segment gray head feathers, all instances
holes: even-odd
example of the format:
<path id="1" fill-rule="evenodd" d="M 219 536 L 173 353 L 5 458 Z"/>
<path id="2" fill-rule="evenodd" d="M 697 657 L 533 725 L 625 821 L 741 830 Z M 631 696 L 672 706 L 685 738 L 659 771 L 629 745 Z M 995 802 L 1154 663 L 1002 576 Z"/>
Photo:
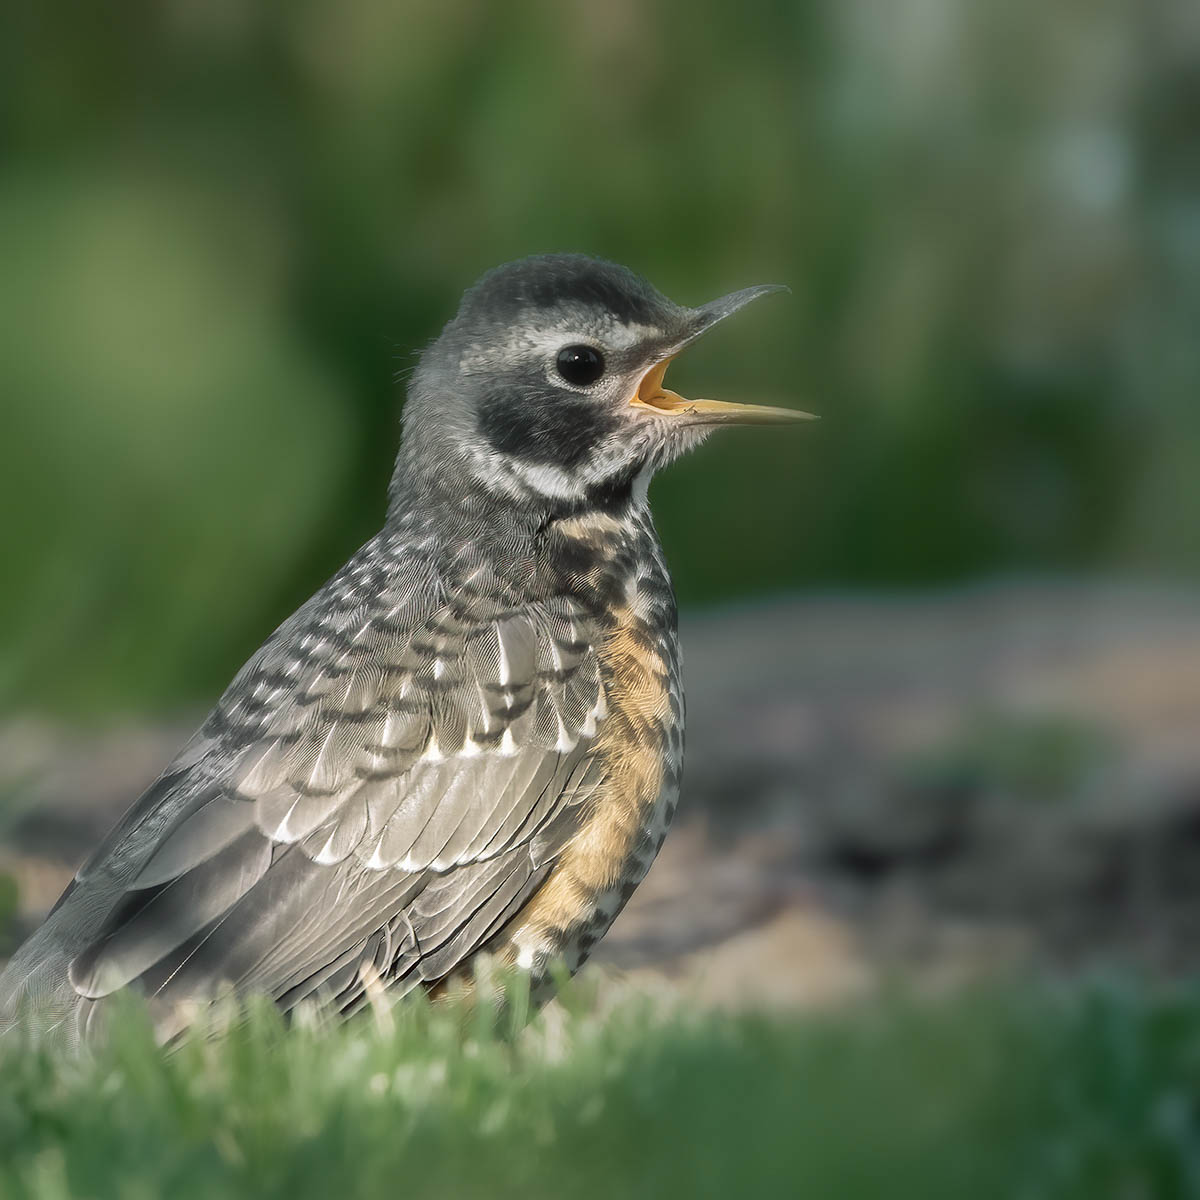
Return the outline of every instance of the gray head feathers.
<path id="1" fill-rule="evenodd" d="M 404 441 L 392 490 L 404 504 L 414 491 L 454 480 L 457 487 L 482 488 L 496 500 L 535 507 L 582 501 L 589 493 L 629 487 L 704 439 L 709 427 L 632 404 L 647 373 L 723 317 L 766 289 L 755 289 L 695 310 L 679 306 L 623 266 L 575 254 L 535 256 L 488 271 L 464 296 L 457 314 L 424 354 L 412 382 L 404 416 Z"/>

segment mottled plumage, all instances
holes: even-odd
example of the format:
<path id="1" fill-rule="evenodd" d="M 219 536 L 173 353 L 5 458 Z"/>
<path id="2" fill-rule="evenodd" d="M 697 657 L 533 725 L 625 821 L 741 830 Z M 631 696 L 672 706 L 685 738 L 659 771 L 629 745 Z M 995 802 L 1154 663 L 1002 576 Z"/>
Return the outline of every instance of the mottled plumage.
<path id="1" fill-rule="evenodd" d="M 414 376 L 386 526 L 268 639 L 232 682 L 200 730 L 86 862 L 41 929 L 18 953 L 0 980 L 0 1024 L 21 1014 L 75 1042 L 92 1029 L 107 997 L 129 985 L 146 995 L 164 1038 L 220 988 L 269 995 L 285 1010 L 307 1000 L 350 1013 L 378 983 L 397 993 L 453 978 L 483 949 L 543 977 L 551 960 L 576 969 L 648 868 L 675 809 L 682 764 L 683 704 L 672 590 L 646 500 L 649 476 L 719 422 L 785 414 L 682 400 L 661 388 L 661 364 L 708 326 L 766 289 L 754 289 L 697 310 L 679 308 L 622 268 L 576 256 L 549 256 L 502 267 L 473 288 Z M 565 367 L 560 352 L 573 345 L 587 352 Z"/>

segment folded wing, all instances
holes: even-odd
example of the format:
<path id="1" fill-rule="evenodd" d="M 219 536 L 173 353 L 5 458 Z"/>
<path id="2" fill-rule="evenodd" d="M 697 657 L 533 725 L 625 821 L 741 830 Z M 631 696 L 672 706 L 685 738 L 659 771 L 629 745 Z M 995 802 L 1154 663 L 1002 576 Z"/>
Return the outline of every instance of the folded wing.
<path id="1" fill-rule="evenodd" d="M 70 962 L 70 981 L 81 997 L 96 1001 L 131 983 L 170 1008 L 224 986 L 270 995 L 285 1008 L 315 996 L 346 1010 L 362 1002 L 369 979 L 404 988 L 443 979 L 506 924 L 540 885 L 604 779 L 591 750 L 606 711 L 603 685 L 586 617 L 564 599 L 552 606 L 474 616 L 444 604 L 410 631 L 401 631 L 385 611 L 328 631 L 304 651 L 305 668 L 291 670 L 278 647 L 237 680 L 195 745 L 167 775 L 169 791 L 135 809 L 81 874 L 81 885 L 140 839 L 152 842 L 96 937 Z M 203 754 L 203 739 L 221 741 L 236 724 L 239 748 L 213 771 Z"/>

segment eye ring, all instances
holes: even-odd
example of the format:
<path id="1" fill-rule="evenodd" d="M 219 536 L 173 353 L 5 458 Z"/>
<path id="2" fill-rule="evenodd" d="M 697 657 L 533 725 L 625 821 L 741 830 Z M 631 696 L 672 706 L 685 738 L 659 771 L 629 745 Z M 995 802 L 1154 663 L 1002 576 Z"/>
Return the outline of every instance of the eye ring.
<path id="1" fill-rule="evenodd" d="M 595 347 L 585 344 L 573 344 L 560 349 L 556 358 L 556 368 L 559 375 L 568 383 L 577 387 L 587 387 L 597 382 L 605 372 L 605 363 L 603 355 Z"/>

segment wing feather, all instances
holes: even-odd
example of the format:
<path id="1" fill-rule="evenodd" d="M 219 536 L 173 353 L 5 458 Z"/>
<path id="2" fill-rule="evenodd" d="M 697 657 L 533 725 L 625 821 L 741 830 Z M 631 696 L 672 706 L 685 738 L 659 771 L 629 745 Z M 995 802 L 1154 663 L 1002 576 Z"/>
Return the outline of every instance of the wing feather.
<path id="1" fill-rule="evenodd" d="M 111 918 L 103 936 L 72 961 L 69 975 L 79 994 L 95 999 L 125 986 L 213 920 L 225 913 L 266 874 L 271 860 L 271 845 L 255 831 L 249 831 L 200 865 L 157 887 L 129 891 Z"/>
<path id="2" fill-rule="evenodd" d="M 94 1000 L 133 982 L 169 1009 L 223 984 L 271 995 L 286 1008 L 318 994 L 346 1009 L 361 1004 L 370 973 L 398 989 L 439 980 L 458 967 L 524 905 L 580 822 L 585 800 L 601 779 L 591 749 L 606 708 L 601 676 L 583 616 L 562 605 L 471 621 L 460 608 L 442 606 L 406 632 L 390 608 L 317 634 L 298 624 L 293 639 L 269 643 L 257 667 L 242 672 L 210 721 L 218 734 L 242 720 L 246 739 L 219 771 L 194 751 L 182 778 L 208 772 L 183 802 L 167 791 L 130 813 L 110 856 L 141 832 L 149 841 L 119 903 L 71 965 L 70 978 L 80 995 Z"/>

